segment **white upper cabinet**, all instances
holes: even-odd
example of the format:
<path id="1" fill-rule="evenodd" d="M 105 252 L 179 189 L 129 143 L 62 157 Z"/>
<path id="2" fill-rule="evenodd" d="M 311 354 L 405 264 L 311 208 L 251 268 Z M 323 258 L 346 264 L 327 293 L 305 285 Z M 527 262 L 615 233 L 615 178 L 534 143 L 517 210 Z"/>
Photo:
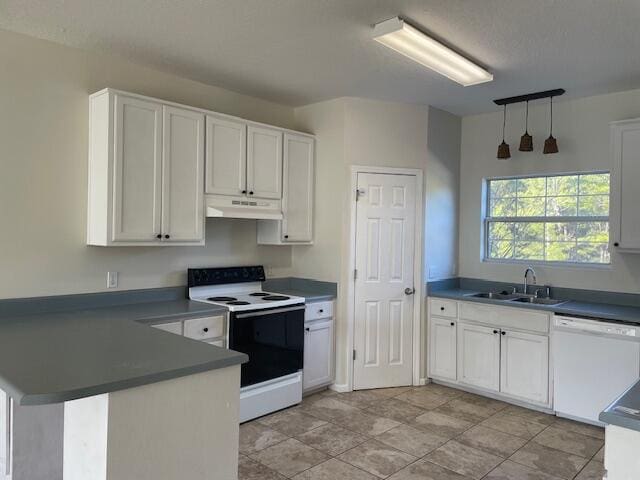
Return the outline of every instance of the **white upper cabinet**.
<path id="1" fill-rule="evenodd" d="M 162 228 L 163 242 L 200 242 L 204 237 L 204 197 L 203 193 L 204 173 L 204 115 L 194 111 L 168 106 L 163 106 L 163 135 Z"/>
<path id="2" fill-rule="evenodd" d="M 248 196 L 252 198 L 281 199 L 282 195 L 282 146 L 283 138 L 282 131 L 275 129 L 253 125 L 247 125 L 247 181 L 246 185 Z"/>
<path id="3" fill-rule="evenodd" d="M 312 218 L 314 191 L 314 140 L 309 137 L 287 133 L 284 134 L 284 169 L 283 210 L 282 233 L 284 241 L 297 242 L 310 242 L 313 237 L 313 225 Z"/>
<path id="4" fill-rule="evenodd" d="M 206 121 L 206 174 L 205 193 L 210 194 L 233 195 L 237 196 L 246 194 L 246 142 L 247 128 L 246 123 L 207 114 Z"/>
<path id="5" fill-rule="evenodd" d="M 204 245 L 204 115 L 194 110 L 184 109 L 141 97 L 107 89 L 90 96 L 88 219 L 87 243 L 91 245 L 108 246 L 160 245 Z"/>
<path id="6" fill-rule="evenodd" d="M 116 94 L 114 117 L 114 147 L 115 151 L 113 185 L 113 225 L 111 242 L 144 242 L 155 241 L 157 235 L 161 233 L 162 146 L 162 105 Z M 108 121 L 108 118 L 93 118 L 92 127 L 98 127 L 98 122 Z"/>
<path id="7" fill-rule="evenodd" d="M 640 198 L 640 147 L 640 119 L 616 122 L 611 125 L 612 141 L 612 149 L 614 160 L 614 166 L 612 184 L 612 192 L 617 192 L 617 198 L 613 199 L 618 211 L 618 231 L 613 236 L 614 245 L 622 250 L 640 253 L 640 210 L 637 205 Z"/>

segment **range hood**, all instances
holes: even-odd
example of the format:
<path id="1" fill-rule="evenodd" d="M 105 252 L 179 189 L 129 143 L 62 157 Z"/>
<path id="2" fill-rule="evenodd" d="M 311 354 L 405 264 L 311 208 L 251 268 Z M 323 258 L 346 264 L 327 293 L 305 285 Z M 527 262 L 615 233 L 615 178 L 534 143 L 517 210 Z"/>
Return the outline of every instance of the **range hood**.
<path id="1" fill-rule="evenodd" d="M 279 220 L 283 219 L 283 215 L 280 200 L 258 199 L 239 196 L 211 195 L 209 194 L 205 196 L 205 213 L 207 217 L 220 218 L 264 219 L 269 220 Z"/>

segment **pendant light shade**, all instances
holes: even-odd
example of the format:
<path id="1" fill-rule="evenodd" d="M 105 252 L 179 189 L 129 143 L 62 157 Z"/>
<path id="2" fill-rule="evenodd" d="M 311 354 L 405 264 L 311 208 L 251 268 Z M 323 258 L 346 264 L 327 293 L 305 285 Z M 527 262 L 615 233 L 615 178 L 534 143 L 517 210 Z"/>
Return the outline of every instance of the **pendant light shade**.
<path id="1" fill-rule="evenodd" d="M 528 100 L 526 103 L 525 132 L 522 136 L 520 142 L 519 151 L 525 152 L 529 152 L 533 151 L 533 138 L 528 132 Z"/>
<path id="2" fill-rule="evenodd" d="M 559 149 L 558 148 L 557 140 L 553 137 L 552 133 L 553 119 L 553 97 L 550 97 L 550 135 L 545 141 L 543 151 L 544 154 L 551 154 L 558 153 Z"/>
<path id="3" fill-rule="evenodd" d="M 506 103 L 503 110 L 503 134 L 502 143 L 498 146 L 497 157 L 499 159 L 508 159 L 511 157 L 509 145 L 505 142 L 505 138 L 506 116 Z"/>

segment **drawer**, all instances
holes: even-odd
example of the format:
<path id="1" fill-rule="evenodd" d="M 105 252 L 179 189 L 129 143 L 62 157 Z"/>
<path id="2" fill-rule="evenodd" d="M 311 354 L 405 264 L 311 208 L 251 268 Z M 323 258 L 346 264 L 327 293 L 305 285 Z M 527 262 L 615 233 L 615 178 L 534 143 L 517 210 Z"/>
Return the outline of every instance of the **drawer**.
<path id="1" fill-rule="evenodd" d="M 184 336 L 190 338 L 198 340 L 203 340 L 223 336 L 225 333 L 225 315 L 220 316 L 190 319 L 184 321 Z"/>
<path id="2" fill-rule="evenodd" d="M 325 302 L 319 302 L 311 303 L 306 305 L 305 316 L 305 321 L 314 320 L 324 318 L 333 318 L 333 301 L 327 301 Z"/>
<path id="3" fill-rule="evenodd" d="M 182 322 L 172 322 L 168 323 L 165 323 L 152 325 L 152 327 L 161 330 L 169 332 L 174 334 L 181 335 L 182 335 Z"/>
<path id="4" fill-rule="evenodd" d="M 457 317 L 457 305 L 456 301 L 437 298 L 430 298 L 430 314 L 445 317 L 453 318 Z"/>
<path id="5" fill-rule="evenodd" d="M 528 331 L 543 333 L 547 333 L 549 330 L 550 317 L 548 313 L 540 312 L 523 308 L 513 308 L 468 302 L 460 302 L 460 319 L 469 320 L 502 328 L 511 328 Z"/>

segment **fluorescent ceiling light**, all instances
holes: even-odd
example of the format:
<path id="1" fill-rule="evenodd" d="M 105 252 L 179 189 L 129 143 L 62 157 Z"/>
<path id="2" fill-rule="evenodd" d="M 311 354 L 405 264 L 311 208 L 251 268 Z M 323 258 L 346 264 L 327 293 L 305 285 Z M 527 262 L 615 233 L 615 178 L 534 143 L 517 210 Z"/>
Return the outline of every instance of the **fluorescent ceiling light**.
<path id="1" fill-rule="evenodd" d="M 374 39 L 380 43 L 398 52 L 464 86 L 469 86 L 494 80 L 493 75 L 443 44 L 431 38 L 405 22 L 400 17 L 395 17 L 375 25 L 374 30 Z"/>

